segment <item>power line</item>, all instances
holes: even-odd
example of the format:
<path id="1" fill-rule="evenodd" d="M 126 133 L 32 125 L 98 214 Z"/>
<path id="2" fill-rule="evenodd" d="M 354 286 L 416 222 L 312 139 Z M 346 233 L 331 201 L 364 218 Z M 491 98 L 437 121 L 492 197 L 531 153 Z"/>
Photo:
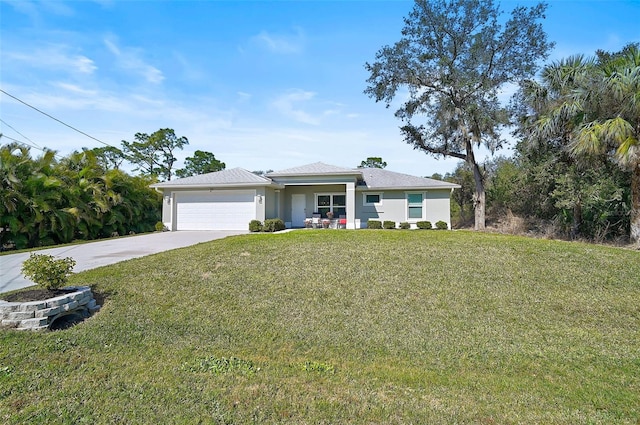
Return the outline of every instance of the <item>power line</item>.
<path id="1" fill-rule="evenodd" d="M 1 122 L 8 127 L 27 140 L 33 144 L 32 146 L 37 148 L 38 149 L 42 150 L 44 148 L 39 147 L 39 145 L 21 133 L 20 132 L 5 121 L 0 118 L 0 122 Z"/>
<path id="2" fill-rule="evenodd" d="M 115 147 L 92 136 L 62 121 L 39 109 L 16 97 L 10 94 L 4 90 L 0 88 L 0 92 L 1 92 L 10 97 L 14 99 L 28 107 L 33 109 L 42 114 L 50 118 L 71 129 L 87 137 L 105 145 L 116 148 Z"/>
<path id="3" fill-rule="evenodd" d="M 18 143 L 22 145 L 24 145 L 35 148 L 43 152 L 48 152 L 49 150 L 45 148 L 42 148 L 14 138 L 5 135 L 1 133 L 0 134 L 0 139 L 5 138 Z M 50 152 L 54 152 L 54 156 L 58 158 L 62 158 L 54 151 Z"/>

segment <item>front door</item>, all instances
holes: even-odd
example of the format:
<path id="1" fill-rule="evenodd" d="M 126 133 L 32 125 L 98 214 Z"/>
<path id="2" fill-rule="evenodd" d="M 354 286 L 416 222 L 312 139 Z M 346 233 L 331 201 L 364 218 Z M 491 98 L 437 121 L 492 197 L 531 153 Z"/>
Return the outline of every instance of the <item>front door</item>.
<path id="1" fill-rule="evenodd" d="M 305 194 L 293 194 L 291 204 L 291 213 L 292 227 L 304 227 L 304 223 L 306 216 L 306 198 Z"/>

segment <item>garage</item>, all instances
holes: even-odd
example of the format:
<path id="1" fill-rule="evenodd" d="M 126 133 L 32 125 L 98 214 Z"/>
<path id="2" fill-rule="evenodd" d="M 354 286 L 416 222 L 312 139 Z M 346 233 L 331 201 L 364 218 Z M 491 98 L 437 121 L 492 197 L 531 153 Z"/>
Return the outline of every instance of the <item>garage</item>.
<path id="1" fill-rule="evenodd" d="M 176 230 L 247 230 L 250 221 L 256 218 L 256 190 L 227 190 L 229 191 L 193 192 L 176 192 L 175 200 L 176 204 Z"/>

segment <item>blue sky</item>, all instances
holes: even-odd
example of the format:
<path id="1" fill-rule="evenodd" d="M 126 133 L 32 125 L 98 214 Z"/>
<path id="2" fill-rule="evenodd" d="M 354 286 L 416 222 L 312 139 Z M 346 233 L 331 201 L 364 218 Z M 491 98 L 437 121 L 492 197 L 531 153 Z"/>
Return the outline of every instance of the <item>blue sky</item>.
<path id="1" fill-rule="evenodd" d="M 383 157 L 389 170 L 422 176 L 452 171 L 458 162 L 454 159 L 435 159 L 404 144 L 393 111 L 363 94 L 368 76 L 364 66 L 382 46 L 398 41 L 404 18 L 412 8 L 411 1 L 26 1 L 0 1 L 0 88 L 20 99 L 106 143 L 119 147 L 121 140 L 132 141 L 136 132 L 150 133 L 162 128 L 173 128 L 178 136 L 188 137 L 190 144 L 177 153 L 179 163 L 197 149 L 212 152 L 230 168 L 241 167 L 249 170 L 284 169 L 318 161 L 353 168 L 369 156 Z M 596 49 L 615 51 L 630 42 L 640 41 L 640 1 L 551 1 L 544 27 L 551 41 L 557 42 L 549 61 L 575 54 L 592 55 Z M 0 93 L 0 131 L 3 135 L 56 150 L 63 155 L 79 148 L 103 146 Z M 532 5 L 536 2 L 504 0 L 500 3 L 506 12 L 518 5 Z M 507 148 L 497 154 L 510 154 Z"/>

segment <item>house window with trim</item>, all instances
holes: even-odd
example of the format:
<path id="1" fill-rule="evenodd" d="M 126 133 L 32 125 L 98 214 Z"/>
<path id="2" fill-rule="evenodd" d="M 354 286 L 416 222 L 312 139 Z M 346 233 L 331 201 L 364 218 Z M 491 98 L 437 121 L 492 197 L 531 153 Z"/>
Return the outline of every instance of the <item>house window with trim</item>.
<path id="1" fill-rule="evenodd" d="M 366 206 L 377 206 L 381 205 L 382 201 L 382 193 L 380 192 L 365 192 L 367 193 L 363 193 L 363 205 Z"/>
<path id="2" fill-rule="evenodd" d="M 408 208 L 407 215 L 408 219 L 423 219 L 423 193 L 407 193 L 407 202 Z"/>
<path id="3" fill-rule="evenodd" d="M 341 215 L 346 215 L 346 194 L 316 194 L 316 202 L 315 211 L 321 214 L 322 218 L 327 218 L 327 214 L 329 211 L 333 212 L 335 218 L 337 218 Z"/>

